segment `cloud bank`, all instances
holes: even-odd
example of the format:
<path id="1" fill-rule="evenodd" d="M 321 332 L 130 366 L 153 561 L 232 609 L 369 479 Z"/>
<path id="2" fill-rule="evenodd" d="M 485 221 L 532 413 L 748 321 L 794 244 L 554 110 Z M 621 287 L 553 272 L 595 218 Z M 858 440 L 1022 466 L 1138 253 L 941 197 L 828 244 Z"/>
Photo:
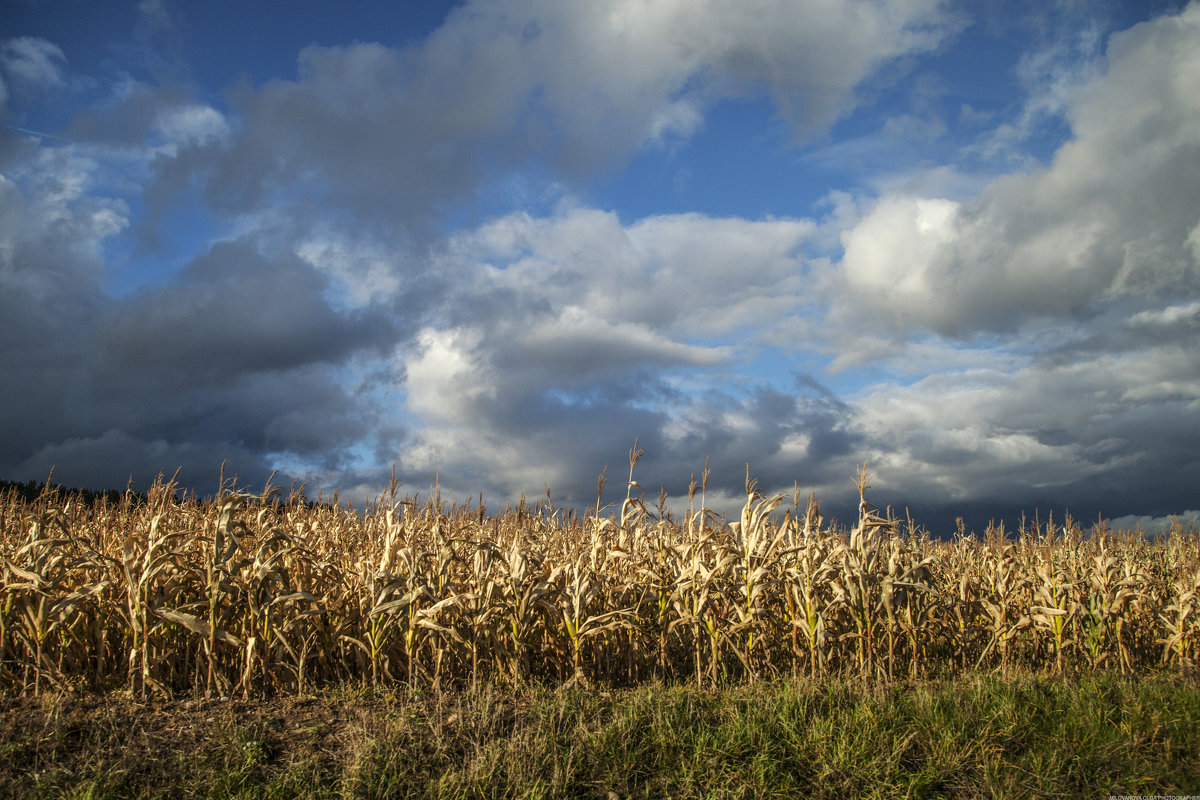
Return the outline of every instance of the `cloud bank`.
<path id="1" fill-rule="evenodd" d="M 364 43 L 304 47 L 290 75 L 225 87 L 222 101 L 185 84 L 133 76 L 84 80 L 55 43 L 27 35 L 0 43 L 0 274 L 1 474 L 102 487 L 148 482 L 160 469 L 205 488 L 222 462 L 251 484 L 280 467 L 284 476 L 367 496 L 381 488 L 391 464 L 418 489 L 438 479 L 447 490 L 500 502 L 550 487 L 556 502 L 590 503 L 602 467 L 617 475 L 635 436 L 648 453 L 638 470 L 679 497 L 707 459 L 713 469 L 712 497 L 736 502 L 747 462 L 766 490 L 812 489 L 843 506 L 856 465 L 869 460 L 881 501 L 910 506 L 933 527 L 1051 507 L 1150 519 L 1193 508 L 1200 461 L 1200 5 L 1157 17 L 1106 37 L 1087 64 L 1029 57 L 1019 65 L 1023 102 L 1001 114 L 968 116 L 969 141 L 943 150 L 943 160 L 830 191 L 820 214 L 752 218 L 690 211 L 631 217 L 588 202 L 588 188 L 646 158 L 676 159 L 730 103 L 768 102 L 797 154 L 822 145 L 922 61 L 946 50 L 971 22 L 969 10 L 944 3 L 514 2 L 464 3 L 429 34 L 407 45 Z M 914 106 L 880 128 L 895 141 L 947 138 L 937 80 L 916 81 Z M 34 133 L 39 94 L 88 98 L 55 136 Z M 1045 160 L 1021 155 L 1032 130 L 1051 117 L 1066 131 Z"/>

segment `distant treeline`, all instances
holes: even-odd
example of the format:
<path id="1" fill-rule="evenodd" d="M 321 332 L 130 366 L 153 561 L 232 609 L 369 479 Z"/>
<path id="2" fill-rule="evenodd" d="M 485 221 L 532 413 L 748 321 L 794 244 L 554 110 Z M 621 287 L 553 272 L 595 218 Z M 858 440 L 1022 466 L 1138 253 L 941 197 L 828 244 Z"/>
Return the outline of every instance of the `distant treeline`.
<path id="1" fill-rule="evenodd" d="M 33 502 L 47 492 L 51 492 L 76 498 L 86 505 L 92 505 L 99 500 L 118 505 L 126 496 L 134 505 L 144 503 L 147 499 L 147 492 L 134 492 L 131 488 L 125 491 L 113 490 L 97 490 L 65 487 L 59 484 L 31 480 L 24 483 L 0 479 L 0 495 L 8 495 L 11 491 L 28 502 Z"/>
<path id="2" fill-rule="evenodd" d="M 120 505 L 123 501 L 134 507 L 143 506 L 148 500 L 148 491 L 135 491 L 131 488 L 122 491 L 113 489 L 106 490 L 66 487 L 60 484 L 33 480 L 22 482 L 0 479 L 0 497 L 6 497 L 11 492 L 27 503 L 32 503 L 45 494 L 51 493 L 61 497 L 70 497 L 85 506 L 93 506 L 99 501 L 114 505 Z M 281 503 L 285 499 L 290 503 L 298 503 L 310 508 L 335 508 L 339 505 L 336 499 L 330 500 L 323 498 L 313 500 L 305 496 L 301 490 L 283 498 L 274 490 L 268 502 Z M 177 488 L 175 492 L 177 500 L 183 500 L 191 492 Z"/>

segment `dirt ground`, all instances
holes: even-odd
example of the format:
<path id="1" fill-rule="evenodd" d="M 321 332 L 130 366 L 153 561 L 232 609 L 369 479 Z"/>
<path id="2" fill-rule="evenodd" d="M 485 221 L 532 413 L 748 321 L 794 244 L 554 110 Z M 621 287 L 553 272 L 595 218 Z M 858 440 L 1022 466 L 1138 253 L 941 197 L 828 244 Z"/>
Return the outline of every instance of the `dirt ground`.
<path id="1" fill-rule="evenodd" d="M 391 709 L 386 700 L 364 696 L 341 697 L 336 701 L 288 698 L 256 701 L 201 699 L 175 700 L 140 700 L 121 694 L 97 696 L 66 695 L 31 698 L 0 697 L 0 796 L 22 796 L 93 781 L 109 788 L 122 785 L 138 794 L 183 794 L 188 774 L 199 764 L 232 775 L 280 770 L 299 765 L 322 774 L 338 773 Z"/>

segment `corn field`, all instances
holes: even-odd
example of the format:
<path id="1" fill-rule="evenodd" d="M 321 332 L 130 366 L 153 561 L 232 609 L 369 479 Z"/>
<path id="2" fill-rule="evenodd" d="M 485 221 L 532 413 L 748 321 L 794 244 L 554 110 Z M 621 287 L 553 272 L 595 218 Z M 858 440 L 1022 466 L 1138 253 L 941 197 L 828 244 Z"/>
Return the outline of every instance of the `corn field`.
<path id="1" fill-rule="evenodd" d="M 809 677 L 855 674 L 878 680 L 961 671 L 1031 669 L 1057 673 L 1102 670 L 1195 669 L 1200 641 L 1200 538 L 1179 526 L 1157 540 L 1072 522 L 1025 524 L 1011 536 L 1001 528 L 944 542 L 868 503 L 866 468 L 858 474 L 859 514 L 852 529 L 827 525 L 814 498 L 763 496 L 748 478 L 741 519 L 726 522 L 703 505 L 709 472 L 690 483 L 687 514 L 667 512 L 665 495 L 649 505 L 632 475 L 640 452 L 634 447 L 625 497 L 619 508 L 601 506 L 605 477 L 599 480 L 596 507 L 583 514 L 523 502 L 490 516 L 483 505 L 446 505 L 439 496 L 397 498 L 396 485 L 365 511 L 280 496 L 274 489 L 252 496 L 224 481 L 216 499 L 201 502 L 160 478 L 146 496 L 91 502 L 50 489 L 31 502 L 10 491 L 0 498 L 0 684 L 7 693 L 125 689 L 137 695 L 265 696 L 347 681 L 427 687 L 494 681 L 540 680 L 582 686 L 658 679 L 713 684 L 794 675 Z"/>

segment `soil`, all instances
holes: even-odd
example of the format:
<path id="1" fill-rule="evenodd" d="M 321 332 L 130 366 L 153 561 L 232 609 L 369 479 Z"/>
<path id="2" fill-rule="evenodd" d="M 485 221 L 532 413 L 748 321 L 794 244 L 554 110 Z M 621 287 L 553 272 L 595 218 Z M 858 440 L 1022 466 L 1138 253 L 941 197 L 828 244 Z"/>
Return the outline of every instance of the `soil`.
<path id="1" fill-rule="evenodd" d="M 318 774 L 338 774 L 350 757 L 391 708 L 385 699 L 361 695 L 339 698 L 338 702 L 306 698 L 286 698 L 252 701 L 205 699 L 171 700 L 143 700 L 120 694 L 97 696 L 69 695 L 35 698 L 0 697 L 0 796 L 22 797 L 97 779 L 109 789 L 122 786 L 133 794 L 184 795 L 187 775 L 199 763 L 233 774 L 274 771 L 300 765 Z M 231 754 L 240 754 L 243 764 L 230 763 Z"/>

